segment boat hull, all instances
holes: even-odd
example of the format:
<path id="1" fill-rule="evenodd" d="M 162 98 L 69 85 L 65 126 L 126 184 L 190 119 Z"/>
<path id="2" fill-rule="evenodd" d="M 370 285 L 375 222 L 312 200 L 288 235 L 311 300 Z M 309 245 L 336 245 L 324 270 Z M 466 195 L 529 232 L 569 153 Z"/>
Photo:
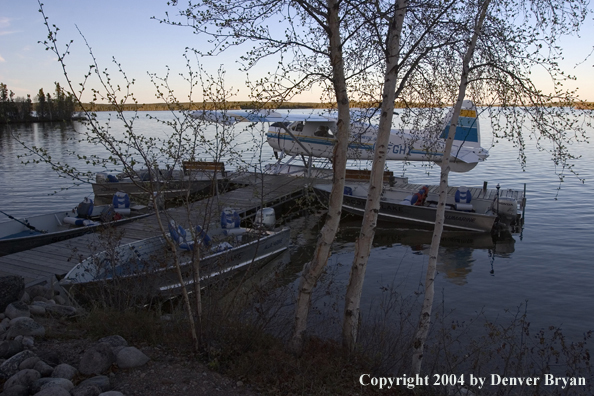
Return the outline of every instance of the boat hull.
<path id="1" fill-rule="evenodd" d="M 436 212 L 436 208 L 410 205 L 405 205 L 392 202 L 381 201 L 378 216 L 378 220 L 424 227 L 431 227 L 435 224 Z M 459 230 L 479 232 L 488 232 L 492 230 L 497 216 L 484 215 L 468 212 L 446 210 L 444 228 L 450 230 Z M 348 195 L 343 195 L 343 211 L 361 216 L 365 214 L 366 197 L 360 197 Z M 329 191 L 314 187 L 316 194 L 320 197 L 323 202 L 328 202 L 329 196 Z"/>
<path id="2" fill-rule="evenodd" d="M 150 215 L 151 213 L 140 213 L 119 220 L 87 226 L 80 226 L 63 224 L 59 224 L 56 231 L 45 233 L 30 231 L 24 226 L 13 220 L 9 222 L 0 223 L 0 230 L 10 225 L 14 232 L 0 238 L 0 256 L 3 256 L 62 241 L 98 231 L 103 227 L 115 227 Z M 66 217 L 72 217 L 71 212 L 58 212 L 49 214 L 30 217 L 26 219 L 28 223 L 41 230 L 46 228 L 50 221 L 57 222 Z"/>
<path id="3" fill-rule="evenodd" d="M 193 287 L 194 279 L 192 252 L 182 251 L 172 252 L 165 238 L 160 236 L 120 246 L 115 252 L 102 252 L 81 262 L 68 273 L 61 282 L 63 287 L 87 291 L 111 285 L 138 295 L 151 296 L 166 296 L 179 294 L 182 286 L 174 263 L 174 255 L 179 255 L 181 273 L 185 285 Z M 200 287 L 207 286 L 224 274 L 230 274 L 237 270 L 251 266 L 259 266 L 277 257 L 288 250 L 290 238 L 290 229 L 284 229 L 277 232 L 270 232 L 262 236 L 233 248 L 201 257 L 199 267 Z M 112 270 L 104 270 L 111 266 Z M 118 264 L 112 265 L 115 260 Z"/>

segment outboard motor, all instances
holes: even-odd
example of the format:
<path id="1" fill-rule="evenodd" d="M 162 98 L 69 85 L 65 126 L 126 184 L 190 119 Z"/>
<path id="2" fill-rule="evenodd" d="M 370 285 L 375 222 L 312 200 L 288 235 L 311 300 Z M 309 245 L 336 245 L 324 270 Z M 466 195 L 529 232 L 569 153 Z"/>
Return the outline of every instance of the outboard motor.
<path id="1" fill-rule="evenodd" d="M 107 173 L 105 172 L 97 172 L 96 175 L 95 179 L 96 183 L 105 183 L 107 180 Z"/>
<path id="2" fill-rule="evenodd" d="M 260 226 L 269 229 L 273 229 L 276 223 L 275 212 L 273 208 L 265 208 L 259 209 L 256 213 L 254 223 L 256 227 Z"/>
<path id="3" fill-rule="evenodd" d="M 500 197 L 494 200 L 491 207 L 491 210 L 498 215 L 501 220 L 505 223 L 509 224 L 514 222 L 517 217 L 518 213 L 517 208 L 517 200 L 513 198 L 505 197 Z"/>
<path id="4" fill-rule="evenodd" d="M 107 182 L 111 183 L 115 182 L 119 182 L 119 178 L 115 176 L 107 173 L 108 172 L 99 172 L 97 173 L 96 174 L 96 183 L 107 183 Z"/>

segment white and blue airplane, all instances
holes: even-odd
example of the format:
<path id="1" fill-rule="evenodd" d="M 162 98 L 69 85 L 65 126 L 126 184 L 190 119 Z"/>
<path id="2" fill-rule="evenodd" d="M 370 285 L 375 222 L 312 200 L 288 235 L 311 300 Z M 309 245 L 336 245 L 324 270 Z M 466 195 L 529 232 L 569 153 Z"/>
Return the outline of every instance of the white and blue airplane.
<path id="1" fill-rule="evenodd" d="M 245 110 L 228 110 L 226 111 L 194 111 L 191 116 L 207 121 L 228 124 L 240 122 L 267 122 L 271 123 L 267 136 L 267 142 L 275 151 L 295 157 L 299 155 L 332 159 L 334 146 L 336 142 L 336 118 L 317 114 L 301 115 L 289 115 L 270 110 L 251 111 Z M 386 160 L 409 161 L 432 161 L 439 164 L 442 158 L 453 109 L 450 109 L 440 124 L 432 128 L 414 131 L 399 129 L 392 129 L 387 150 Z M 488 157 L 488 151 L 480 146 L 480 127 L 476 107 L 472 101 L 465 100 L 460 113 L 450 159 L 451 170 L 455 172 L 467 172 Z M 379 127 L 368 122 L 352 122 L 351 125 L 347 158 L 357 160 L 373 160 L 375 146 Z"/>

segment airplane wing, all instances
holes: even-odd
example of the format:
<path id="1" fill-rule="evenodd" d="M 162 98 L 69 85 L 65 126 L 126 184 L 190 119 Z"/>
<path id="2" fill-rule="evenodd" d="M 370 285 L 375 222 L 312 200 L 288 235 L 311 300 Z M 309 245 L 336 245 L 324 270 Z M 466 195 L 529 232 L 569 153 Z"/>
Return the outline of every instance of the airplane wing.
<path id="1" fill-rule="evenodd" d="M 242 110 L 228 110 L 224 111 L 218 110 L 199 110 L 191 113 L 192 117 L 206 121 L 230 125 L 240 122 L 286 122 L 299 121 L 322 122 L 329 122 L 334 121 L 330 118 L 316 114 L 283 114 L 273 110 L 260 110 L 256 111 Z"/>

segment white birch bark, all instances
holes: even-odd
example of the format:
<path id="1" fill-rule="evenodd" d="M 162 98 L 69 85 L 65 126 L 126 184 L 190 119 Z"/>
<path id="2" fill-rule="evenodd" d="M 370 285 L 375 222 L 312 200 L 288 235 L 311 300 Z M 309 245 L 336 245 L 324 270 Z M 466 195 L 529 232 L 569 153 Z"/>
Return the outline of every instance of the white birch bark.
<path id="1" fill-rule="evenodd" d="M 407 8 L 408 0 L 396 0 L 394 15 L 390 23 L 387 42 L 386 70 L 382 98 L 381 112 L 368 192 L 364 216 L 359 236 L 356 242 L 354 258 L 350 274 L 350 278 L 345 297 L 345 304 L 342 334 L 343 345 L 352 351 L 356 343 L 360 310 L 360 303 L 367 263 L 375 233 L 381 194 L 383 186 L 383 174 L 390 135 L 394 110 L 394 103 L 396 96 L 396 88 L 400 47 L 400 38 Z"/>
<path id="2" fill-rule="evenodd" d="M 448 180 L 450 169 L 450 156 L 459 116 L 467 87 L 470 62 L 473 56 L 476 43 L 481 31 L 490 0 L 485 0 L 481 7 L 478 19 L 475 24 L 473 34 L 463 60 L 459 92 L 450 123 L 446 144 L 441 165 L 441 169 L 438 204 L 436 211 L 436 220 L 429 255 L 429 259 L 425 282 L 425 294 L 418 327 L 413 342 L 412 369 L 410 374 L 420 374 L 423 357 L 424 346 L 429 331 L 432 308 L 434 297 L 434 285 L 439 247 L 445 219 L 445 206 L 447 198 Z"/>
<path id="3" fill-rule="evenodd" d="M 340 30 L 339 9 L 340 0 L 327 0 L 328 10 L 328 23 L 329 45 L 333 76 L 333 81 L 337 102 L 338 116 L 336 142 L 333 155 L 333 186 L 330 196 L 328 214 L 315 250 L 312 260 L 304 266 L 300 279 L 296 306 L 294 331 L 288 347 L 292 353 L 300 355 L 303 348 L 304 334 L 306 330 L 312 292 L 328 261 L 331 245 L 334 240 L 338 227 L 341 215 L 345 177 L 349 129 L 350 125 L 349 102 L 345 77 Z"/>

